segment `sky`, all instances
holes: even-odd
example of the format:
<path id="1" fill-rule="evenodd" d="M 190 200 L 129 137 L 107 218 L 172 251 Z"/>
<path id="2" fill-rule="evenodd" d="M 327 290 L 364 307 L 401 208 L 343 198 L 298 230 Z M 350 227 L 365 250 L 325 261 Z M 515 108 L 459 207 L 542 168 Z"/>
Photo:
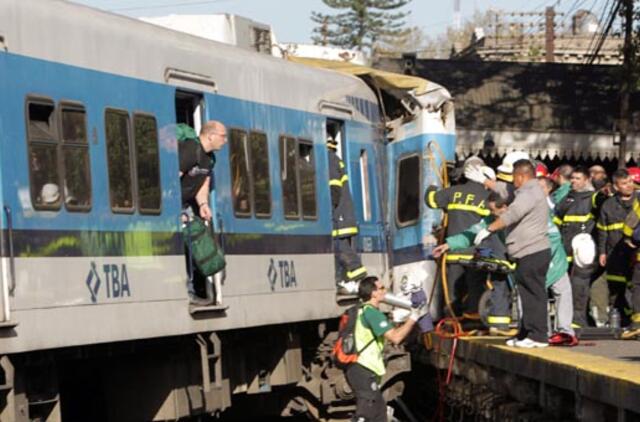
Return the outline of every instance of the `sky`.
<path id="1" fill-rule="evenodd" d="M 204 14 L 227 13 L 244 16 L 259 22 L 271 25 L 279 42 L 310 43 L 311 31 L 314 25 L 310 19 L 311 11 L 327 12 L 331 10 L 324 5 L 321 0 L 164 0 L 71 0 L 86 5 L 133 17 L 141 17 L 160 16 L 172 14 Z M 574 11 L 580 8 L 593 9 L 597 16 L 605 0 L 460 0 L 462 20 L 470 17 L 477 11 L 482 12 L 492 9 L 510 12 L 542 12 L 546 6 L 556 6 L 558 11 Z M 453 22 L 454 0 L 413 0 L 403 9 L 412 12 L 407 20 L 407 25 L 419 27 L 429 36 L 436 36 L 444 32 Z"/>

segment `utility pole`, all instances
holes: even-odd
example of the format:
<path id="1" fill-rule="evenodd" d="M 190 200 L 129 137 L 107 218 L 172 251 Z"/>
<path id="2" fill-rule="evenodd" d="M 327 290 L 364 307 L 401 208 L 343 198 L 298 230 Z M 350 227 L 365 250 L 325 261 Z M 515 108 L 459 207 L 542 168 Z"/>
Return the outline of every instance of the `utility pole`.
<path id="1" fill-rule="evenodd" d="M 620 116 L 619 123 L 619 149 L 618 157 L 619 168 L 626 167 L 627 140 L 630 112 L 630 94 L 634 84 L 633 66 L 635 62 L 634 49 L 632 44 L 633 28 L 634 0 L 620 0 L 623 8 L 625 37 L 624 39 L 621 90 Z"/>
<path id="2" fill-rule="evenodd" d="M 554 29 L 555 24 L 554 22 L 555 18 L 555 14 L 554 7 L 547 7 L 545 11 L 545 62 L 550 63 L 554 62 L 554 40 L 555 36 Z"/>

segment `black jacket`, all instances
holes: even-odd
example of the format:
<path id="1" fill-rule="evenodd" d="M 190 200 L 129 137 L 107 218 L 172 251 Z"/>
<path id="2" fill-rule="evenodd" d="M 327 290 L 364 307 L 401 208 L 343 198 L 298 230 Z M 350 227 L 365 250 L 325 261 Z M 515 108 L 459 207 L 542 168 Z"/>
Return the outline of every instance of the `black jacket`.
<path id="1" fill-rule="evenodd" d="M 597 200 L 598 196 L 593 190 L 578 192 L 572 190 L 555 208 L 555 214 L 554 221 L 559 227 L 566 253 L 568 257 L 572 257 L 572 250 L 571 243 L 574 237 L 581 233 L 587 233 L 595 237 L 595 232 L 597 209 L 598 204 Z"/>
<path id="2" fill-rule="evenodd" d="M 471 226 L 477 223 L 484 217 L 488 216 L 491 212 L 486 207 L 486 201 L 490 192 L 484 188 L 482 184 L 468 180 L 466 183 L 439 190 L 436 186 L 430 186 L 425 195 L 425 201 L 427 206 L 434 209 L 442 209 L 448 213 L 448 219 L 447 236 L 455 235 L 465 230 Z"/>
<path id="3" fill-rule="evenodd" d="M 332 236 L 342 238 L 356 235 L 358 231 L 351 194 L 350 194 L 348 178 L 344 170 L 344 164 L 337 155 L 334 149 L 328 147 L 329 169 L 329 184 L 330 188 L 333 213 L 332 212 L 333 227 Z"/>
<path id="4" fill-rule="evenodd" d="M 624 239 L 623 228 L 625 219 L 632 209 L 634 199 L 637 195 L 632 196 L 628 201 L 623 201 L 619 195 L 615 195 L 604 202 L 600 211 L 599 219 L 597 224 L 598 234 L 598 241 L 597 246 L 599 255 L 604 254 L 610 255 L 614 248 Z"/>

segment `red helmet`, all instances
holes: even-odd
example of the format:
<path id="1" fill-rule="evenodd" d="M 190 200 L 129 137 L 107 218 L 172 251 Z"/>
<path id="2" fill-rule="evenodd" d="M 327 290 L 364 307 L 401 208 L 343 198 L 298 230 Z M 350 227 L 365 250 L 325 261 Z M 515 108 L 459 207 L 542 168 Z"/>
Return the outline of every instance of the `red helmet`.
<path id="1" fill-rule="evenodd" d="M 627 170 L 632 179 L 634 183 L 637 187 L 640 186 L 640 168 L 638 167 L 629 167 Z"/>
<path id="2" fill-rule="evenodd" d="M 536 162 L 536 166 L 535 170 L 536 174 L 536 177 L 547 177 L 549 176 L 549 172 L 547 167 L 544 163 L 540 162 Z"/>

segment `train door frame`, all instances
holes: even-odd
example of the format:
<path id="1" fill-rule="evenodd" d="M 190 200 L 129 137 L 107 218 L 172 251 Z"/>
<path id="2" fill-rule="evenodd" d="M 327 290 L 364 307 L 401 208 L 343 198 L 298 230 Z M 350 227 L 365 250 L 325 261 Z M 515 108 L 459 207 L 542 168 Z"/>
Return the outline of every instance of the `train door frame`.
<path id="1" fill-rule="evenodd" d="M 206 105 L 203 93 L 193 90 L 189 90 L 177 87 L 174 95 L 176 120 L 176 124 L 185 123 L 192 127 L 196 132 L 198 134 L 206 117 Z M 179 101 L 186 110 L 186 119 L 179 119 Z M 192 104 L 187 104 L 189 102 Z"/>
<path id="2" fill-rule="evenodd" d="M 196 134 L 199 134 L 203 124 L 208 120 L 208 110 L 206 106 L 206 97 L 202 91 L 180 87 L 176 87 L 174 95 L 175 117 L 176 124 L 183 123 L 187 124 L 195 130 Z M 227 309 L 222 306 L 222 285 L 226 276 L 226 271 L 223 270 L 218 272 L 211 277 L 206 277 L 205 282 L 205 289 L 208 297 L 213 297 L 216 303 L 212 306 L 199 307 L 205 309 L 215 308 L 215 310 L 222 310 Z M 210 175 L 211 178 L 209 204 L 211 210 L 214 217 L 212 222 L 215 233 L 222 234 L 222 220 L 217 210 L 216 199 L 216 183 L 214 175 L 212 171 Z M 184 112 L 183 119 L 180 119 L 180 112 Z M 187 270 L 189 272 L 188 262 L 186 260 Z"/>

